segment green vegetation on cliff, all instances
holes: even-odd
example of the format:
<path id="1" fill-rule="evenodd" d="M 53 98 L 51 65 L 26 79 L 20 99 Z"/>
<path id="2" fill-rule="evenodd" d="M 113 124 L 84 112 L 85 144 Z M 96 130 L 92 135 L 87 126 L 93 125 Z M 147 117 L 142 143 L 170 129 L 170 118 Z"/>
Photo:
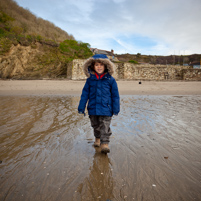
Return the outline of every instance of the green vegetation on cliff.
<path id="1" fill-rule="evenodd" d="M 130 63 L 138 64 L 138 62 L 134 60 L 129 60 L 129 64 Z"/>
<path id="2" fill-rule="evenodd" d="M 67 66 L 69 62 L 75 59 L 85 59 L 93 55 L 89 48 L 89 44 L 87 43 L 80 43 L 74 40 L 66 40 L 62 42 L 61 42 L 58 47 L 46 47 L 45 54 L 39 55 L 38 54 L 37 60 L 38 58 L 38 62 L 43 70 L 43 75 L 45 75 L 49 77 L 57 77 L 64 76 L 65 78 L 67 71 Z"/>
<path id="3" fill-rule="evenodd" d="M 91 51 L 90 50 L 90 45 L 87 43 L 78 42 L 74 40 L 66 40 L 61 43 L 60 43 L 59 47 L 61 51 L 62 52 L 68 55 L 69 55 L 70 60 L 72 61 L 72 59 L 76 59 L 80 58 L 82 59 L 87 58 L 93 55 Z"/>

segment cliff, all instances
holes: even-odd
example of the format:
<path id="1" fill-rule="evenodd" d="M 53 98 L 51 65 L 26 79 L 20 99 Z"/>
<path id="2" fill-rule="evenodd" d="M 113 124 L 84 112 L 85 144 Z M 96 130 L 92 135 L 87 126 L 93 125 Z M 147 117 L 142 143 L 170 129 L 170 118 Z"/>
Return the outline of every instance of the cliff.
<path id="1" fill-rule="evenodd" d="M 76 41 L 73 36 L 62 30 L 51 23 L 35 16 L 29 11 L 20 7 L 13 0 L 1 0 L 0 3 L 0 78 L 29 79 L 51 78 L 66 77 L 67 64 L 74 59 L 84 59 L 90 57 L 92 53 L 89 48 L 89 44 Z"/>
<path id="2" fill-rule="evenodd" d="M 74 59 L 80 58 L 84 59 L 90 57 L 92 54 L 89 49 L 88 44 L 84 43 L 79 43 L 73 40 L 66 40 L 58 45 L 50 43 L 42 44 L 44 43 L 35 42 L 28 46 L 23 46 L 20 44 L 12 45 L 9 51 L 5 54 L 0 56 L 0 78 L 27 79 L 55 78 L 66 77 L 66 74 L 68 63 Z"/>
<path id="3" fill-rule="evenodd" d="M 62 77 L 62 68 L 65 68 L 65 64 L 61 62 L 53 62 L 48 65 L 44 68 L 43 63 L 41 60 L 44 56 L 48 54 L 47 50 L 45 50 L 46 47 L 39 43 L 35 43 L 35 45 L 29 46 L 23 46 L 19 44 L 15 46 L 16 45 L 12 45 L 9 52 L 5 55 L 0 58 L 0 77 L 3 78 L 25 79 L 39 79 L 43 77 L 53 77 L 61 75 Z"/>

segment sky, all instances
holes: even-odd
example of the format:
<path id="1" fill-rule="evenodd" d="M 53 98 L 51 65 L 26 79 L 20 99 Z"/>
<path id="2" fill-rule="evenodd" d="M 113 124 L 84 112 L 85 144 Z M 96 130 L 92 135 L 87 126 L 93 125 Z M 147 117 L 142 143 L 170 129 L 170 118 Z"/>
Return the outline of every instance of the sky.
<path id="1" fill-rule="evenodd" d="M 96 48 L 109 51 L 113 49 L 114 53 L 121 54 L 129 53 L 130 54 L 135 54 L 140 53 L 143 55 L 187 55 L 196 53 L 201 55 L 201 0 L 15 0 L 19 5 L 30 10 L 35 15 L 51 22 L 65 31 L 69 34 L 72 34 L 76 40 L 91 44 L 91 48 Z"/>

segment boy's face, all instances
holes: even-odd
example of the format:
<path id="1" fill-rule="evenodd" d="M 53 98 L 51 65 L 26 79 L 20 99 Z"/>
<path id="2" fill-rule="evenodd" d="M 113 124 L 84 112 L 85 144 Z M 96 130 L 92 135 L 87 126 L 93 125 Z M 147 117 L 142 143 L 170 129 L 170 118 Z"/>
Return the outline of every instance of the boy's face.
<path id="1" fill-rule="evenodd" d="M 97 62 L 96 61 L 94 65 L 94 69 L 98 74 L 102 74 L 103 73 L 105 69 L 104 64 Z"/>

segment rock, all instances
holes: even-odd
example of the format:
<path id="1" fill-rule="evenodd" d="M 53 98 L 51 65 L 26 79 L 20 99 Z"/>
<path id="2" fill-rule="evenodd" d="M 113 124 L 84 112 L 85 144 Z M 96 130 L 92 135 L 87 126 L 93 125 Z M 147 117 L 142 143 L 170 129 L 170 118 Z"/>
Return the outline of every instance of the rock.
<path id="1" fill-rule="evenodd" d="M 22 77 L 27 69 L 30 69 L 36 62 L 35 56 L 39 54 L 39 50 L 37 49 L 32 49 L 31 46 L 22 46 L 19 44 L 16 46 L 13 45 L 10 50 L 7 54 L 1 57 L 0 62 L 0 77 L 3 78 Z"/>

